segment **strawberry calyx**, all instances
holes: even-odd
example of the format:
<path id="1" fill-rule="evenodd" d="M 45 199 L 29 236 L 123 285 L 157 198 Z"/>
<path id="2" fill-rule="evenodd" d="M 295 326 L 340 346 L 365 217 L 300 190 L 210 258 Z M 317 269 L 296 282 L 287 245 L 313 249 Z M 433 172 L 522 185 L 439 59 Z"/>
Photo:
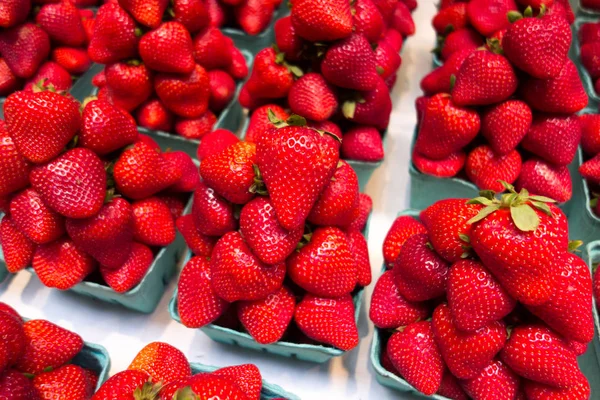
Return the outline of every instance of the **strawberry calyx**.
<path id="1" fill-rule="evenodd" d="M 133 396 L 135 400 L 156 400 L 160 398 L 159 394 L 163 386 L 160 382 L 155 384 L 150 380 L 134 390 Z"/>
<path id="2" fill-rule="evenodd" d="M 249 190 L 250 193 L 254 193 L 263 196 L 268 196 L 268 192 L 266 186 L 263 181 L 261 172 L 256 164 L 253 164 L 253 168 L 255 176 L 254 177 L 254 181 Z"/>
<path id="3" fill-rule="evenodd" d="M 81 104 L 80 109 L 81 112 L 87 105 L 88 104 L 93 101 L 98 100 L 98 97 L 94 95 L 93 96 L 89 96 L 85 98 Z"/>
<path id="4" fill-rule="evenodd" d="M 36 82 L 32 87 L 33 94 L 34 93 L 38 93 L 46 91 L 63 95 L 65 95 L 66 91 L 58 91 L 54 85 L 50 82 L 49 82 L 48 78 L 44 78 Z"/>
<path id="5" fill-rule="evenodd" d="M 299 67 L 295 65 L 288 63 L 285 59 L 285 53 L 281 52 L 277 46 L 273 44 L 273 48 L 276 54 L 275 59 L 275 63 L 279 65 L 283 66 L 296 78 L 301 78 L 304 74 L 303 70 Z"/>
<path id="6" fill-rule="evenodd" d="M 334 138 L 341 143 L 342 139 L 333 133 L 327 131 L 309 127 L 306 118 L 296 114 L 292 114 L 284 121 L 277 117 L 273 111 L 270 108 L 268 111 L 268 119 L 277 129 L 290 126 L 301 127 L 305 127 L 313 130 L 317 132 L 322 135 L 322 136 L 326 134 Z"/>
<path id="7" fill-rule="evenodd" d="M 492 53 L 500 55 L 503 55 L 503 51 L 500 40 L 497 38 L 488 38 L 486 41 L 487 46 Z"/>
<path id="8" fill-rule="evenodd" d="M 172 400 L 195 400 L 200 398 L 192 391 L 191 386 L 187 386 L 185 387 L 177 390 L 174 395 L 173 394 Z"/>
<path id="9" fill-rule="evenodd" d="M 580 240 L 570 240 L 568 244 L 568 251 L 573 253 L 576 252 L 580 252 L 582 251 L 578 248 L 584 244 L 584 242 Z"/>
<path id="10" fill-rule="evenodd" d="M 470 237 L 463 233 L 458 234 L 460 241 L 464 242 L 461 246 L 464 251 L 461 255 L 461 258 L 464 259 L 468 258 L 472 256 L 472 246 L 470 242 Z"/>
<path id="11" fill-rule="evenodd" d="M 308 232 L 310 233 L 305 233 L 300 241 L 297 245 L 296 247 L 296 251 L 299 251 L 309 243 L 311 243 L 310 242 L 312 238 L 312 232 Z M 310 229 L 307 224 L 306 230 L 307 229 Z"/>
<path id="12" fill-rule="evenodd" d="M 347 100 L 342 104 L 342 114 L 348 119 L 353 119 L 356 111 L 357 104 L 364 104 L 365 100 L 359 93 L 355 93 Z"/>

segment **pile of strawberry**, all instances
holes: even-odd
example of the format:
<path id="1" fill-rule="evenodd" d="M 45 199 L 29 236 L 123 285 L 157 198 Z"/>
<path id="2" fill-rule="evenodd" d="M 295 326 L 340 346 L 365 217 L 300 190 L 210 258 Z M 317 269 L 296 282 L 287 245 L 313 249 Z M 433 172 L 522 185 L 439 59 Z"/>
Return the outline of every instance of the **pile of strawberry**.
<path id="1" fill-rule="evenodd" d="M 15 310 L 6 304 L 0 302 L 0 336 L 3 340 L 0 356 L 0 398 L 25 400 L 64 399 L 90 400 L 96 388 L 99 377 L 96 372 L 71 363 L 72 359 L 82 350 L 84 343 L 81 337 L 74 333 L 45 320 L 30 320 L 25 322 Z"/>
<path id="2" fill-rule="evenodd" d="M 123 110 L 103 100 L 86 101 L 84 107 L 67 95 L 45 90 L 32 92 L 20 91 L 9 96 L 4 105 L 5 122 L 0 121 L 0 210 L 5 213 L 0 226 L 0 241 L 8 270 L 13 273 L 31 265 L 44 285 L 64 290 L 69 289 L 86 278 L 106 284 L 117 292 L 125 292 L 136 286 L 146 274 L 158 249 L 170 244 L 176 237 L 175 219 L 182 213 L 187 199 L 199 181 L 197 168 L 189 156 L 181 152 L 163 153 L 151 138 L 139 135 L 133 118 Z"/>
<path id="3" fill-rule="evenodd" d="M 258 343 L 267 344 L 281 340 L 325 343 L 343 350 L 353 349 L 358 342 L 353 295 L 372 280 L 366 240 L 361 232 L 365 227 L 372 203 L 368 195 L 360 194 L 357 175 L 345 161 L 340 160 L 338 137 L 308 126 L 304 118 L 294 114 L 286 121 L 278 120 L 271 114 L 274 125 L 264 130 L 255 142 L 243 141 L 213 147 L 211 152 L 202 159 L 200 173 L 202 180 L 194 194 L 192 213 L 177 219 L 177 226 L 194 255 L 184 267 L 178 285 L 178 311 L 183 325 L 192 328 L 198 328 L 222 318 L 217 324 L 235 329 L 241 325 Z M 215 130 L 209 137 L 222 134 Z"/>
<path id="4" fill-rule="evenodd" d="M 600 93 L 600 63 L 598 59 L 600 55 L 600 22 L 589 22 L 581 25 L 578 32 L 577 31 L 580 50 L 580 54 L 581 62 L 589 74 L 594 84 L 594 89 L 596 93 Z"/>
<path id="5" fill-rule="evenodd" d="M 260 372 L 254 364 L 246 364 L 221 368 L 209 373 L 201 373 L 193 374 L 191 366 L 184 354 L 176 348 L 166 343 L 158 342 L 153 342 L 144 347 L 136 356 L 127 370 L 119 372 L 104 383 L 92 399 L 97 400 L 115 400 L 154 399 L 158 400 L 187 399 L 261 400 L 262 378 Z M 272 400 L 286 400 L 281 398 Z"/>
<path id="6" fill-rule="evenodd" d="M 80 10 L 69 1 L 49 1 L 15 0 L 0 2 L 0 97 L 7 96 L 17 90 L 31 91 L 38 82 L 45 80 L 59 90 L 67 90 L 71 88 L 74 76 L 80 75 L 87 71 L 92 63 L 86 52 L 94 22 L 94 13 L 90 10 Z"/>
<path id="7" fill-rule="evenodd" d="M 437 393 L 452 399 L 509 399 L 526 398 L 530 400 L 565 399 L 586 400 L 590 394 L 589 384 L 577 365 L 577 356 L 583 354 L 594 335 L 592 308 L 592 282 L 589 268 L 583 260 L 569 252 L 573 246 L 568 241 L 567 217 L 548 198 L 515 191 L 513 187 L 505 183 L 508 192 L 498 199 L 488 191 L 473 200 L 453 199 L 439 201 L 421 212 L 418 220 L 408 216 L 397 217 L 386 238 L 383 248 L 387 269 L 377 282 L 372 298 L 370 316 L 384 341 L 381 363 L 386 369 L 403 378 L 418 390 L 429 395 Z"/>
<path id="8" fill-rule="evenodd" d="M 262 49 L 256 56 L 251 76 L 240 92 L 239 101 L 244 107 L 254 110 L 250 123 L 262 126 L 267 121 L 267 112 L 270 108 L 280 118 L 287 119 L 286 109 L 309 120 L 310 125 L 344 138 L 341 149 L 342 158 L 373 162 L 383 160 L 384 152 L 381 135 L 387 129 L 392 107 L 390 92 L 396 80 L 396 75 L 401 63 L 399 52 L 406 37 L 415 33 L 415 27 L 409 10 L 416 8 L 416 2 L 405 3 L 398 0 L 358 0 L 352 3 L 345 0 L 328 1 L 324 8 L 316 0 L 295 0 L 289 16 L 278 20 L 275 25 L 275 47 Z M 253 142 L 255 131 L 251 129 L 245 139 Z"/>
<path id="9" fill-rule="evenodd" d="M 581 175 L 588 183 L 589 191 L 592 195 L 590 205 L 596 215 L 600 216 L 600 208 L 598 201 L 600 190 L 600 115 L 596 114 L 583 114 L 579 116 L 582 134 L 581 139 L 581 147 L 583 151 L 585 162 L 578 168 Z"/>
<path id="10" fill-rule="evenodd" d="M 121 0 L 107 3 L 98 10 L 95 27 L 88 50 L 89 55 L 94 62 L 106 64 L 105 70 L 94 78 L 93 83 L 99 88 L 98 97 L 114 104 L 133 114 L 139 125 L 150 129 L 174 132 L 188 139 L 199 139 L 206 133 L 211 131 L 219 113 L 231 102 L 236 91 L 236 81 L 245 78 L 248 73 L 245 57 L 229 37 L 225 36 L 213 22 L 207 4 L 202 0 L 175 0 L 170 3 L 166 0 Z"/>
<path id="11" fill-rule="evenodd" d="M 275 13 L 282 3 L 282 0 L 205 0 L 205 6 L 209 15 L 211 25 L 219 28 L 231 26 L 235 27 L 239 27 L 246 33 L 250 35 L 256 35 L 266 30 L 273 18 Z"/>
<path id="12" fill-rule="evenodd" d="M 490 39 L 496 39 L 501 41 L 511 22 L 509 18 L 514 19 L 520 11 L 524 11 L 528 6 L 537 11 L 543 8 L 546 15 L 557 15 L 565 17 L 570 25 L 574 22 L 575 17 L 568 0 L 508 0 L 442 0 L 439 6 L 439 10 L 432 20 L 432 24 L 438 36 L 438 43 L 436 51 L 442 62 L 448 61 L 453 53 L 465 50 L 474 50 L 482 46 Z"/>
<path id="13" fill-rule="evenodd" d="M 420 125 L 414 148 L 412 163 L 422 173 L 444 178 L 459 176 L 466 178 L 482 190 L 504 191 L 499 179 L 514 184 L 518 189 L 525 188 L 532 192 L 553 198 L 562 204 L 572 197 L 572 184 L 568 166 L 575 157 L 581 136 L 581 129 L 576 113 L 587 105 L 588 99 L 575 66 L 567 57 L 571 41 L 571 29 L 565 16 L 540 12 L 535 14 L 529 6 L 522 15 L 515 11 L 508 13 L 515 22 L 505 24 L 506 16 L 489 19 L 491 30 L 502 34 L 490 37 L 486 48 L 465 48 L 450 55 L 446 63 L 423 78 L 421 85 L 425 95 L 415 101 Z"/>

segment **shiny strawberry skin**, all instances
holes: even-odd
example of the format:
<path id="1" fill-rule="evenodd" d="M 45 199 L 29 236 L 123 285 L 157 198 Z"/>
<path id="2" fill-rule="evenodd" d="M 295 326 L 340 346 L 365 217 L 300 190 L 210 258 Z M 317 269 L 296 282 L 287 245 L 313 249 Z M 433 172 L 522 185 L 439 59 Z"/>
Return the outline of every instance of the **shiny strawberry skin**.
<path id="1" fill-rule="evenodd" d="M 202 399 L 217 399 L 240 400 L 247 400 L 247 397 L 237 384 L 228 379 L 220 377 L 214 374 L 197 374 L 186 380 L 182 381 L 181 387 L 189 386 L 194 394 Z M 172 398 L 162 393 L 161 398 L 166 400 Z"/>
<path id="2" fill-rule="evenodd" d="M 175 222 L 167 205 L 162 200 L 157 197 L 152 197 L 134 202 L 131 206 L 133 232 L 133 236 L 136 241 L 151 246 L 163 247 L 167 246 L 175 240 L 176 233 Z"/>
<path id="3" fill-rule="evenodd" d="M 505 0 L 501 1 L 489 0 L 476 0 L 468 3 L 467 12 L 469 21 L 473 27 L 485 37 L 488 37 L 500 30 L 508 28 L 510 24 L 506 14 L 511 11 L 517 11 L 519 10 L 514 0 Z"/>
<path id="4" fill-rule="evenodd" d="M 42 6 L 35 19 L 37 25 L 46 31 L 50 37 L 52 41 L 58 44 L 77 47 L 83 45 L 86 41 L 86 34 L 77 9 L 71 2 L 60 2 L 55 4 L 47 4 Z"/>
<path id="5" fill-rule="evenodd" d="M 119 0 L 118 2 L 120 6 L 130 13 L 136 21 L 147 27 L 155 29 L 159 26 L 162 20 L 164 12 L 165 12 L 168 5 L 168 0 Z"/>
<path id="6" fill-rule="evenodd" d="M 220 237 L 229 232 L 237 229 L 237 222 L 234 216 L 233 209 L 233 205 L 216 193 L 214 189 L 210 188 L 203 183 L 199 183 L 193 198 L 192 213 L 196 228 L 203 235 Z"/>
<path id="7" fill-rule="evenodd" d="M 451 89 L 451 84 L 450 80 L 452 75 L 456 75 L 466 58 L 475 50 L 466 48 L 468 49 L 459 50 L 450 55 L 443 65 L 435 69 L 423 78 L 420 85 L 426 95 L 433 95 L 439 93 L 449 93 Z M 457 5 L 464 4 L 466 3 L 457 3 Z"/>
<path id="8" fill-rule="evenodd" d="M 140 63 L 136 61 L 130 62 L 116 62 L 108 64 L 104 70 L 106 81 L 105 87 L 109 92 L 108 100 L 116 106 L 130 112 L 147 100 L 151 95 L 153 91 L 152 74 L 145 64 Z M 101 98 L 100 92 L 97 97 Z"/>
<path id="9" fill-rule="evenodd" d="M 26 23 L 6 30 L 0 33 L 0 52 L 4 60 L 12 72 L 19 78 L 29 78 L 34 75 L 43 61 L 48 57 L 50 50 L 50 39 L 47 33 L 42 29 L 32 23 Z"/>
<path id="10" fill-rule="evenodd" d="M 73 81 L 70 73 L 60 65 L 52 61 L 48 61 L 42 64 L 35 75 L 27 81 L 23 89 L 25 91 L 33 91 L 34 87 L 41 81 L 45 81 L 45 85 L 49 87 L 51 85 L 58 91 L 67 91 L 71 88 Z"/>
<path id="11" fill-rule="evenodd" d="M 432 25 L 438 34 L 446 34 L 450 28 L 448 27 L 452 27 L 452 30 L 458 30 L 466 27 L 469 23 L 467 12 L 467 7 L 468 3 L 463 2 L 459 2 L 439 10 L 432 21 Z"/>
<path id="12" fill-rule="evenodd" d="M 368 162 L 377 162 L 383 160 L 384 154 L 383 142 L 379 131 L 373 127 L 367 126 L 358 126 L 351 129 L 344 134 L 341 146 L 341 155 L 344 159 L 351 160 L 356 160 Z"/>
<path id="13" fill-rule="evenodd" d="M 251 75 L 244 87 L 247 88 L 249 94 L 254 98 L 263 99 L 278 98 L 282 98 L 287 96 L 294 82 L 294 78 L 291 72 L 284 66 L 277 63 L 277 59 L 275 51 L 271 48 L 267 48 L 262 50 L 256 55 Z"/>
<path id="14" fill-rule="evenodd" d="M 0 224 L 0 242 L 2 245 L 2 251 L 6 268 L 10 273 L 15 273 L 23 269 L 31 264 L 36 246 L 29 238 L 16 227 L 9 216 L 4 215 Z"/>
<path id="15" fill-rule="evenodd" d="M 344 1 L 337 0 L 323 3 L 312 0 L 296 0 L 294 5 L 295 9 L 291 15 L 292 19 L 292 23 L 298 35 L 303 38 L 312 42 L 325 41 L 332 41 L 345 38 L 351 35 L 353 26 L 350 4 Z"/>
<path id="16" fill-rule="evenodd" d="M 23 327 L 23 323 L 20 318 L 7 312 L 0 312 L 0 323 L 1 321 L 0 333 L 3 338 L 3 347 L 0 351 L 0 369 L 3 371 L 16 363 L 24 353 L 27 342 L 27 338 Z"/>
<path id="17" fill-rule="evenodd" d="M 27 17 L 31 8 L 31 2 L 22 0 L 9 0 L 0 5 L 0 27 L 4 28 L 8 28 L 14 26 L 23 22 Z"/>
<path id="18" fill-rule="evenodd" d="M 481 118 L 481 133 L 485 137 L 496 154 L 500 155 L 504 155 L 509 153 L 516 148 L 528 132 L 532 122 L 532 112 L 526 103 L 518 100 L 509 100 L 492 106 L 484 112 Z"/>
<path id="19" fill-rule="evenodd" d="M 321 72 L 324 78 L 329 82 L 339 87 L 363 91 L 368 91 L 373 90 L 377 87 L 378 77 L 376 67 L 377 65 L 375 55 L 366 38 L 360 34 L 354 34 L 349 37 L 335 44 L 329 48 L 321 64 Z"/>
<path id="20" fill-rule="evenodd" d="M 568 400 L 589 399 L 591 391 L 589 383 L 586 377 L 581 376 L 578 383 L 566 389 L 561 389 L 539 383 L 532 381 L 526 381 L 524 385 L 524 391 L 528 399 L 535 400 Z"/>
<path id="21" fill-rule="evenodd" d="M 122 8 L 115 2 L 105 4 L 98 10 L 93 34 L 89 44 L 88 53 L 91 59 L 95 62 L 105 64 L 113 63 L 125 59 L 136 57 L 139 39 L 136 33 L 136 24 L 134 19 Z"/>
<path id="22" fill-rule="evenodd" d="M 443 44 L 440 55 L 443 60 L 448 60 L 453 53 L 466 49 L 475 50 L 485 44 L 480 34 L 470 27 L 465 28 L 456 30 L 447 35 Z"/>
<path id="23" fill-rule="evenodd" d="M 158 96 L 167 108 L 179 116 L 189 118 L 195 118 L 199 117 L 207 111 L 209 99 L 209 76 L 205 69 L 199 65 L 195 65 L 194 69 L 189 75 L 159 74 L 156 77 L 154 83 L 155 90 Z"/>
<path id="24" fill-rule="evenodd" d="M 154 382 L 169 382 L 180 379 L 186 378 L 191 376 L 191 369 L 188 361 L 184 354 L 176 348 L 166 343 L 158 342 L 154 342 L 145 346 L 136 356 L 128 368 L 130 370 L 135 370 L 147 372 Z"/>
<path id="25" fill-rule="evenodd" d="M 447 158 L 439 160 L 432 160 L 422 155 L 415 151 L 412 155 L 412 162 L 417 169 L 422 173 L 442 178 L 448 178 L 456 176 L 463 168 L 467 159 L 467 155 L 462 151 L 460 151 L 450 154 Z"/>
<path id="26" fill-rule="evenodd" d="M 35 243 L 42 244 L 51 242 L 61 237 L 65 233 L 64 221 L 63 217 L 51 209 L 45 204 L 40 196 L 35 190 L 28 188 L 13 197 L 10 203 L 10 212 L 11 218 L 16 227 L 31 240 Z"/>
<path id="27" fill-rule="evenodd" d="M 245 138 L 246 141 L 254 142 L 258 142 L 258 138 L 268 129 L 275 129 L 274 125 L 270 121 L 268 117 L 268 111 L 271 110 L 278 119 L 285 120 L 289 117 L 289 113 L 286 112 L 285 109 L 278 105 L 274 104 L 268 104 L 258 108 L 252 112 L 246 133 Z"/>
<path id="28" fill-rule="evenodd" d="M 158 130 L 166 132 L 172 132 L 173 128 L 174 116 L 172 112 L 168 110 L 162 102 L 159 99 L 151 98 L 140 105 L 135 114 L 135 117 L 138 125 L 151 130 Z"/>
<path id="29" fill-rule="evenodd" d="M 182 151 L 172 151 L 164 154 L 164 157 L 182 171 L 181 179 L 175 184 L 168 189 L 172 192 L 185 192 L 185 193 L 194 191 L 200 181 L 200 179 L 197 166 L 189 155 Z"/>
<path id="30" fill-rule="evenodd" d="M 210 96 L 209 107 L 211 111 L 218 113 L 222 111 L 232 100 L 235 94 L 236 87 L 234 79 L 226 72 L 219 70 L 208 71 L 210 83 Z"/>
<path id="31" fill-rule="evenodd" d="M 194 57 L 196 62 L 204 68 L 208 70 L 221 69 L 226 69 L 230 67 L 232 63 L 232 55 L 231 48 L 233 44 L 228 43 L 227 38 L 220 30 L 214 27 L 208 27 L 194 37 L 193 42 Z"/>
<path id="32" fill-rule="evenodd" d="M 230 380 L 240 387 L 241 390 L 245 393 L 249 400 L 260 400 L 262 385 L 262 378 L 259 370 L 254 364 L 244 364 L 221 368 L 213 372 L 214 375 Z"/>
<path id="33" fill-rule="evenodd" d="M 189 119 L 185 118 L 178 118 L 175 122 L 175 132 L 187 139 L 202 140 L 206 135 L 213 131 L 214 126 L 217 121 L 217 117 L 208 109 L 204 114 L 197 118 L 193 118 Z"/>
<path id="34" fill-rule="evenodd" d="M 13 140 L 9 135 L 4 122 L 0 120 L 0 178 L 0 195 L 4 196 L 24 188 L 29 185 L 29 173 L 31 166 L 29 162 L 20 154 Z"/>
<path id="35" fill-rule="evenodd" d="M 369 259 L 368 243 L 366 239 L 360 231 L 354 230 L 348 230 L 346 233 L 350 250 L 353 255 L 357 268 L 357 285 L 364 287 L 368 286 L 372 280 L 371 265 Z"/>
<path id="36" fill-rule="evenodd" d="M 204 235 L 197 231 L 194 221 L 194 217 L 190 214 L 179 217 L 176 221 L 176 226 L 178 230 L 182 235 L 188 247 L 194 255 L 199 256 L 210 257 L 213 249 L 216 242 L 217 238 Z"/>
<path id="37" fill-rule="evenodd" d="M 39 394 L 32 382 L 31 379 L 27 378 L 24 374 L 13 369 L 9 369 L 0 374 L 0 396 L 7 400 L 36 400 L 40 399 Z"/>
<path id="38" fill-rule="evenodd" d="M 90 398 L 95 388 L 92 387 L 85 370 L 81 367 L 74 365 L 65 365 L 57 369 L 49 372 L 44 372 L 36 376 L 33 381 L 34 386 L 42 398 L 52 398 L 68 400 L 80 400 Z"/>
<path id="39" fill-rule="evenodd" d="M 561 166 L 568 165 L 574 159 L 581 136 L 581 130 L 578 118 L 577 116 L 562 116 L 542 114 L 538 114 L 534 120 L 529 130 L 522 143 L 523 147 L 527 150 L 555 165 Z"/>
<path id="40" fill-rule="evenodd" d="M 237 80 L 245 79 L 248 75 L 249 71 L 246 59 L 243 53 L 236 47 L 232 45 L 230 50 L 232 55 L 232 61 L 226 71 L 230 76 Z"/>
<path id="41" fill-rule="evenodd" d="M 468 155 L 465 166 L 465 170 L 468 177 L 477 187 L 483 190 L 492 190 L 497 193 L 505 190 L 499 180 L 513 184 L 520 175 L 522 164 L 520 153 L 516 150 L 514 150 L 505 155 L 501 156 L 496 155 L 490 146 L 482 145 L 472 150 Z"/>
<path id="42" fill-rule="evenodd" d="M 338 103 L 335 90 L 325 81 L 322 75 L 315 73 L 309 73 L 304 75 L 293 84 L 288 95 L 288 102 L 292 112 L 314 121 L 323 121 L 328 119 L 337 111 Z"/>
<path id="43" fill-rule="evenodd" d="M 149 380 L 149 376 L 146 372 L 133 370 L 126 370 L 120 372 L 109 378 L 93 396 L 91 400 L 135 400 L 133 393 L 136 389 L 141 388 L 143 384 Z"/>
<path id="44" fill-rule="evenodd" d="M 190 35 L 183 25 L 175 21 L 170 21 L 162 24 L 154 30 L 147 33 L 140 39 L 139 46 L 139 53 L 144 63 L 152 70 L 165 73 L 186 74 L 191 74 L 194 70 L 195 64 L 193 54 L 193 43 Z"/>
<path id="45" fill-rule="evenodd" d="M 238 23 L 248 35 L 256 35 L 264 31 L 269 26 L 275 10 L 274 4 L 260 0 L 243 0 L 239 6 L 234 8 L 234 15 Z"/>
<path id="46" fill-rule="evenodd" d="M 520 378 L 505 364 L 499 360 L 494 360 L 475 378 L 464 381 L 462 385 L 468 395 L 472 398 L 483 398 L 490 396 L 495 399 L 515 399 L 520 389 Z"/>
<path id="47" fill-rule="evenodd" d="M 383 243 L 383 254 L 385 263 L 389 268 L 393 268 L 395 262 L 400 252 L 403 245 L 407 239 L 416 234 L 428 233 L 426 227 L 415 219 L 409 216 L 399 216 L 394 221 L 387 234 Z"/>
<path id="48" fill-rule="evenodd" d="M 556 166 L 538 158 L 533 157 L 523 163 L 520 175 L 514 186 L 519 190 L 526 189 L 531 193 L 534 193 L 554 199 L 559 203 L 563 203 L 571 199 L 572 195 L 572 184 L 570 172 L 568 166 Z"/>
<path id="49" fill-rule="evenodd" d="M 122 265 L 117 268 L 108 268 L 104 266 L 100 266 L 100 271 L 104 279 L 110 288 L 119 293 L 125 293 L 137 286 L 142 281 L 153 262 L 154 256 L 151 250 L 147 246 L 133 241 L 130 253 L 127 259 Z"/>
<path id="50" fill-rule="evenodd" d="M 79 137 L 79 145 L 90 149 L 99 155 L 105 155 L 135 142 L 138 138 L 138 133 L 135 121 L 131 115 L 118 107 L 103 100 L 93 100 L 86 105 L 82 114 L 82 125 Z"/>
<path id="51" fill-rule="evenodd" d="M 281 52 L 285 53 L 285 58 L 290 61 L 297 61 L 300 59 L 304 44 L 304 40 L 297 34 L 292 22 L 292 15 L 278 19 L 275 23 L 274 28 L 275 42 Z"/>
<path id="52" fill-rule="evenodd" d="M 175 0 L 172 7 L 174 15 L 174 20 L 179 22 L 186 27 L 186 28 L 190 33 L 194 33 L 206 27 L 209 23 L 209 16 L 207 7 L 202 0 Z"/>
<path id="53" fill-rule="evenodd" d="M 58 47 L 52 50 L 51 59 L 71 74 L 76 75 L 81 75 L 87 71 L 91 65 L 92 62 L 85 49 L 69 47 Z"/>

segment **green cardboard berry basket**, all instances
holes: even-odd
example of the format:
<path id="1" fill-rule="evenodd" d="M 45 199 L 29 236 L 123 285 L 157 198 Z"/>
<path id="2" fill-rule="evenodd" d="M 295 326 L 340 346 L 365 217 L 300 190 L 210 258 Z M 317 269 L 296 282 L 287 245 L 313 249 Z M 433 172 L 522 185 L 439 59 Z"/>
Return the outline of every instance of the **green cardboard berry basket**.
<path id="1" fill-rule="evenodd" d="M 270 400 L 278 398 L 283 398 L 287 400 L 300 400 L 299 397 L 286 391 L 277 385 L 269 383 L 263 380 L 261 393 L 260 400 Z M 201 373 L 209 373 L 214 371 L 219 368 L 212 366 L 207 366 L 203 364 L 197 363 L 191 363 L 192 374 L 195 375 Z"/>
<path id="2" fill-rule="evenodd" d="M 581 3 L 581 1 L 577 1 L 577 9 L 578 11 L 577 16 L 593 16 L 600 17 L 600 10 L 595 10 L 588 8 L 584 7 Z"/>
<path id="3" fill-rule="evenodd" d="M 589 100 L 588 105 L 588 109 L 597 110 L 600 103 L 600 95 L 595 91 L 593 79 L 581 62 L 580 48 L 578 36 L 578 32 L 583 24 L 593 22 L 600 22 L 600 14 L 596 14 L 598 15 L 595 17 L 588 15 L 578 15 L 572 27 L 573 36 L 572 43 L 569 55 L 576 65 L 578 69 L 581 80 L 583 84 Z"/>
<path id="4" fill-rule="evenodd" d="M 3 256 L 0 254 L 0 283 L 1 283 L 8 277 L 9 273 L 4 264 Z M 1 249 L 0 248 L 0 253 L 1 253 Z"/>

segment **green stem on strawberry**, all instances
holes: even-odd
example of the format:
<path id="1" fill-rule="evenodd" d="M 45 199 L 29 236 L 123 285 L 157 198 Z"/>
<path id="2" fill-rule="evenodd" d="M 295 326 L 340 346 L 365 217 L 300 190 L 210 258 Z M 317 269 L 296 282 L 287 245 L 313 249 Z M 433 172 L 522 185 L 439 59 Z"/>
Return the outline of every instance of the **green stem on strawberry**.
<path id="1" fill-rule="evenodd" d="M 160 398 L 160 392 L 163 386 L 161 383 L 154 384 L 150 380 L 134 391 L 133 396 L 135 400 L 155 400 Z"/>
<path id="2" fill-rule="evenodd" d="M 183 388 L 178 390 L 177 390 L 173 396 L 172 400 L 196 400 L 200 398 L 192 391 L 191 386 L 187 386 Z"/>
<path id="3" fill-rule="evenodd" d="M 568 251 L 571 252 L 580 252 L 579 247 L 581 247 L 583 245 L 583 241 L 579 240 L 570 240 L 568 244 Z"/>
<path id="4" fill-rule="evenodd" d="M 273 49 L 274 49 L 276 53 L 275 62 L 276 64 L 281 65 L 287 68 L 289 72 L 293 73 L 292 74 L 295 78 L 299 78 L 303 76 L 304 74 L 303 70 L 299 67 L 295 65 L 288 63 L 285 59 L 285 55 L 284 53 L 279 51 L 278 47 L 275 45 L 273 45 Z"/>
<path id="5" fill-rule="evenodd" d="M 255 176 L 254 178 L 254 182 L 251 186 L 249 190 L 249 192 L 258 194 L 259 195 L 264 196 L 268 196 L 268 192 L 266 186 L 263 181 L 261 172 L 256 164 L 253 164 L 253 168 Z M 271 112 L 271 110 L 268 111 Z"/>

